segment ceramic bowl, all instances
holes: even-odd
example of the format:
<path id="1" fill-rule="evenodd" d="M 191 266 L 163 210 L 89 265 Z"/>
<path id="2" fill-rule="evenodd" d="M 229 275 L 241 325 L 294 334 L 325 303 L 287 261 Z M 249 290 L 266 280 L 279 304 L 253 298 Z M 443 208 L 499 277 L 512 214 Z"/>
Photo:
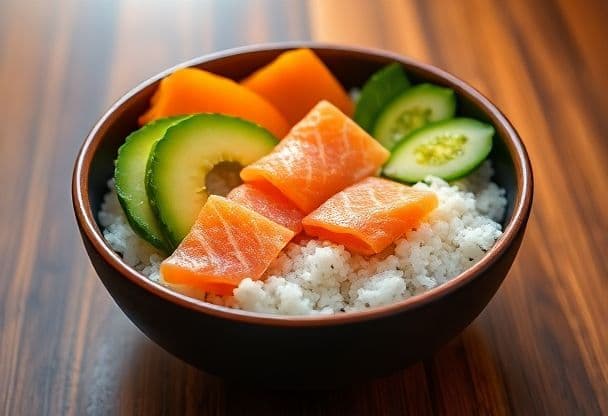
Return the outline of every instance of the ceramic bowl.
<path id="1" fill-rule="evenodd" d="M 117 304 L 143 333 L 167 351 L 202 370 L 238 382 L 278 388 L 315 388 L 335 386 L 396 371 L 428 356 L 460 332 L 475 319 L 495 294 L 514 260 L 524 233 L 532 202 L 533 182 L 531 167 L 522 141 L 506 117 L 485 97 L 465 82 L 439 69 L 390 52 L 342 46 L 300 43 L 255 46 L 207 55 L 173 67 L 141 83 L 117 101 L 102 117 L 85 139 L 76 161 L 73 175 L 72 192 L 75 215 L 86 250 L 99 277 Z M 457 93 L 459 115 L 473 117 L 494 124 L 496 131 L 491 158 L 496 171 L 494 180 L 507 191 L 508 203 L 503 235 L 492 249 L 474 266 L 447 283 L 425 293 L 390 305 L 357 312 L 323 316 L 301 317 L 268 315 L 225 308 L 187 297 L 151 281 L 123 262 L 104 240 L 97 217 L 119 147 L 129 133 L 137 128 L 136 118 L 145 111 L 160 80 L 177 68 L 189 66 L 200 68 L 238 80 L 271 61 L 286 50 L 302 46 L 311 47 L 346 88 L 360 87 L 372 73 L 390 62 L 400 62 L 413 82 L 429 82 L 451 88 Z"/>

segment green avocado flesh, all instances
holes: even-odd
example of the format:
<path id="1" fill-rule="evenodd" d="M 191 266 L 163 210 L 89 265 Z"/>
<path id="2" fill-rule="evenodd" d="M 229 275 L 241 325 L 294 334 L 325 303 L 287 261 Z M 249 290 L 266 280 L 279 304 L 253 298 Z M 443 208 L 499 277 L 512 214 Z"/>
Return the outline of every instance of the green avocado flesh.
<path id="1" fill-rule="evenodd" d="M 415 131 L 397 144 L 393 150 L 390 158 L 383 170 L 383 174 L 390 178 L 411 183 L 423 180 L 429 175 L 437 176 L 447 180 L 457 179 L 469 173 L 485 160 L 491 150 L 494 128 L 490 125 L 470 118 L 456 118 L 433 123 Z"/>
<path id="2" fill-rule="evenodd" d="M 362 88 L 360 96 L 355 109 L 354 120 L 365 130 L 371 134 L 375 121 L 383 107 L 409 87 L 410 83 L 402 67 L 399 63 L 393 63 L 384 67 L 372 75 Z"/>
<path id="3" fill-rule="evenodd" d="M 388 104 L 381 112 L 374 126 L 373 135 L 384 147 L 390 150 L 401 140 L 413 131 L 430 123 L 451 118 L 455 115 L 456 101 L 454 92 L 450 89 L 429 84 L 419 84 L 406 90 Z"/>
<path id="4" fill-rule="evenodd" d="M 179 116 L 156 120 L 144 126 L 127 137 L 125 143 L 119 148 L 115 168 L 115 188 L 121 205 L 132 228 L 137 234 L 157 248 L 167 251 L 169 248 L 159 223 L 149 203 L 145 187 L 146 166 L 151 150 L 156 142 L 161 139 L 168 128 L 184 120 L 188 116 Z"/>
<path id="5" fill-rule="evenodd" d="M 200 210 L 209 196 L 207 177 L 216 165 L 227 162 L 233 162 L 232 166 L 246 166 L 272 151 L 278 141 L 272 134 L 262 127 L 239 118 L 217 114 L 199 114 L 191 117 L 169 128 L 161 140 L 156 143 L 149 157 L 146 178 L 147 193 L 153 210 L 158 218 L 164 234 L 172 249 L 176 248 L 193 225 Z"/>

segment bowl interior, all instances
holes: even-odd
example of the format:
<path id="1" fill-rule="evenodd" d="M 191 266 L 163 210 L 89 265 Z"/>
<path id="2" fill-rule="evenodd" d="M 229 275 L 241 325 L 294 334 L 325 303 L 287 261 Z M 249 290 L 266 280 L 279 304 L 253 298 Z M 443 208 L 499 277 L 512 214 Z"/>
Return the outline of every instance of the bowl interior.
<path id="1" fill-rule="evenodd" d="M 531 175 L 525 152 L 515 132 L 503 115 L 482 95 L 462 81 L 439 69 L 412 61 L 406 58 L 386 52 L 374 51 L 344 47 L 310 45 L 347 90 L 362 86 L 371 74 L 384 65 L 396 61 L 402 63 L 412 83 L 429 82 L 455 89 L 458 99 L 458 115 L 473 117 L 493 124 L 496 129 L 491 157 L 495 171 L 494 181 L 506 190 L 508 203 L 502 229 L 508 228 L 517 213 L 520 217 L 526 217 L 531 201 Z M 84 215 L 96 220 L 96 233 L 101 236 L 97 215 L 104 197 L 108 190 L 107 184 L 113 173 L 114 160 L 118 149 L 128 134 L 137 129 L 137 118 L 147 109 L 151 97 L 162 78 L 180 67 L 193 66 L 238 80 L 271 61 L 284 51 L 292 47 L 286 46 L 257 47 L 211 55 L 193 60 L 169 69 L 146 81 L 127 94 L 110 109 L 93 130 L 84 148 L 90 168 L 85 174 L 82 189 L 84 199 L 88 198 L 89 212 Z"/>

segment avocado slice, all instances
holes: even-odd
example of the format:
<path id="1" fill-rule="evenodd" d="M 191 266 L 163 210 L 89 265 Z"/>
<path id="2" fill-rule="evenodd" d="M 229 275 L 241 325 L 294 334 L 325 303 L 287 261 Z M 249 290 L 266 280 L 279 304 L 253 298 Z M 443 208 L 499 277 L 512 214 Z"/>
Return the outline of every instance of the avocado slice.
<path id="1" fill-rule="evenodd" d="M 145 181 L 147 161 L 151 151 L 156 142 L 162 138 L 167 129 L 183 120 L 189 116 L 179 116 L 161 119 L 151 122 L 129 135 L 118 151 L 118 156 L 116 160 L 114 177 L 116 194 L 131 227 L 138 235 L 154 246 L 164 251 L 168 251 L 170 247 L 167 242 L 159 223 L 150 205 L 146 192 Z"/>
<path id="2" fill-rule="evenodd" d="M 270 132 L 260 126 L 245 120 L 231 116 L 216 114 L 199 114 L 190 117 L 169 128 L 153 148 L 147 165 L 146 182 L 147 195 L 169 245 L 173 249 L 179 244 L 191 228 L 210 193 L 206 183 L 207 176 L 215 166 L 227 162 L 234 162 L 241 166 L 246 166 L 272 151 L 278 141 Z"/>

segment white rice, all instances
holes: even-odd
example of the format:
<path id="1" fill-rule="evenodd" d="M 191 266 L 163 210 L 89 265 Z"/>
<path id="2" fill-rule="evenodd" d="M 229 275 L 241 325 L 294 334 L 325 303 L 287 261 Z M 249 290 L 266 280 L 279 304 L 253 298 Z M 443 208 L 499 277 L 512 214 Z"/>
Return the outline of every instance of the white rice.
<path id="1" fill-rule="evenodd" d="M 490 163 L 486 162 L 475 172 L 463 180 L 450 184 L 438 178 L 430 177 L 423 183 L 415 184 L 416 188 L 432 190 L 438 196 L 439 205 L 417 229 L 408 232 L 381 254 L 366 257 L 351 253 L 342 246 L 315 240 L 290 243 L 270 266 L 263 280 L 257 281 L 245 278 L 235 290 L 233 297 L 207 296 L 206 301 L 256 312 L 291 315 L 327 314 L 358 310 L 387 304 L 425 292 L 450 280 L 480 260 L 502 234 L 499 222 L 503 218 L 506 205 L 505 190 L 490 181 L 493 171 Z M 110 182 L 110 192 L 106 195 L 98 219 L 104 228 L 104 236 L 112 248 L 123 256 L 125 262 L 154 281 L 160 282 L 159 265 L 163 258 L 155 249 L 136 235 L 129 226 Z"/>

